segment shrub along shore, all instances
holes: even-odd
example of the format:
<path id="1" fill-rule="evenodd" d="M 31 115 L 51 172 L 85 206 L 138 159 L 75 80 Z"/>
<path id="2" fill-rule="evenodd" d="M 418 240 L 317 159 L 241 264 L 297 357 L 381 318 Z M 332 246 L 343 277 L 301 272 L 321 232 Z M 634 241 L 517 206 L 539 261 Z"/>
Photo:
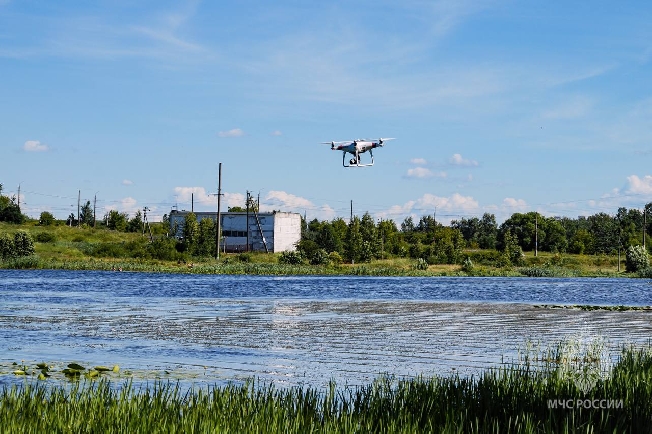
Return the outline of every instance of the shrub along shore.
<path id="1" fill-rule="evenodd" d="M 251 381 L 222 387 L 182 390 L 178 384 L 156 383 L 148 387 L 135 387 L 130 383 L 117 385 L 105 380 L 75 380 L 66 384 L 28 379 L 22 385 L 6 386 L 0 390 L 0 424 L 4 432 L 36 433 L 53 432 L 154 433 L 158 432 L 355 433 L 379 432 L 390 433 L 442 432 L 495 433 L 620 432 L 643 433 L 652 432 L 652 353 L 648 350 L 624 349 L 618 362 L 607 372 L 594 370 L 598 366 L 591 352 L 584 353 L 580 359 L 585 365 L 572 365 L 578 360 L 564 351 L 509 367 L 486 371 L 477 377 L 454 376 L 397 380 L 383 376 L 367 386 L 341 388 L 332 383 L 326 391 L 310 387 L 279 388 Z"/>

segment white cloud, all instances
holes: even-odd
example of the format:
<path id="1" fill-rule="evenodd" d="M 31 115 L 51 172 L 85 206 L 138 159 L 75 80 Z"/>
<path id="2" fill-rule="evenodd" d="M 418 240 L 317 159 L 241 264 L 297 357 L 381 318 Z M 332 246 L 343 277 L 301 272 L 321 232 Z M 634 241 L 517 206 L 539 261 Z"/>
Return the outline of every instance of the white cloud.
<path id="1" fill-rule="evenodd" d="M 427 162 L 425 159 L 421 158 L 414 158 L 410 160 L 410 163 L 421 166 L 423 166 L 427 164 Z"/>
<path id="2" fill-rule="evenodd" d="M 447 176 L 446 172 L 434 172 L 426 168 L 420 167 L 412 168 L 407 170 L 406 178 L 420 178 L 420 179 L 437 177 L 438 178 L 446 178 Z"/>
<path id="3" fill-rule="evenodd" d="M 451 165 L 470 167 L 475 167 L 479 165 L 477 161 L 473 160 L 465 159 L 461 156 L 461 154 L 456 153 L 451 157 L 449 161 Z"/>
<path id="4" fill-rule="evenodd" d="M 177 201 L 184 203 L 189 203 L 194 200 L 195 203 L 206 203 L 214 201 L 211 196 L 208 195 L 204 187 L 174 187 L 174 194 Z"/>
<path id="5" fill-rule="evenodd" d="M 128 186 L 133 184 L 134 183 L 130 180 L 126 179 L 125 178 L 122 182 L 123 185 Z"/>
<path id="6" fill-rule="evenodd" d="M 472 196 L 463 196 L 459 193 L 455 193 L 449 197 L 442 197 L 426 193 L 416 200 L 409 201 L 402 205 L 394 205 L 387 210 L 375 214 L 376 218 L 391 219 L 398 223 L 402 222 L 406 217 L 411 216 L 417 220 L 424 215 L 438 213 L 437 221 L 446 224 L 460 215 L 465 215 L 473 213 L 477 213 L 480 209 L 479 203 Z"/>
<path id="7" fill-rule="evenodd" d="M 205 187 L 174 187 L 174 195 L 180 209 L 191 209 L 193 206 L 195 211 L 217 211 L 217 198 L 216 194 L 206 192 Z M 227 211 L 228 207 L 232 207 L 236 206 L 245 207 L 246 203 L 245 196 L 240 193 L 223 193 L 222 199 L 220 204 L 222 211 Z"/>
<path id="8" fill-rule="evenodd" d="M 337 216 L 335 210 L 326 203 L 320 206 L 305 198 L 288 193 L 284 191 L 270 191 L 265 197 L 265 203 L 261 203 L 261 211 L 266 211 L 279 210 L 283 212 L 294 212 L 305 213 L 308 220 L 315 218 L 322 220 L 331 220 Z"/>
<path id="9" fill-rule="evenodd" d="M 240 137 L 244 135 L 244 131 L 238 128 L 236 128 L 226 131 L 220 131 L 218 134 L 219 137 L 224 138 L 229 138 Z"/>
<path id="10" fill-rule="evenodd" d="M 282 136 L 282 132 L 280 130 L 276 130 L 271 133 L 272 136 Z"/>
<path id="11" fill-rule="evenodd" d="M 643 194 L 648 195 L 652 194 L 652 176 L 647 175 L 640 179 L 637 175 L 632 175 L 626 178 L 628 182 L 626 188 L 626 192 L 632 194 Z"/>
<path id="12" fill-rule="evenodd" d="M 265 200 L 273 206 L 275 205 L 280 206 L 286 209 L 296 210 L 298 209 L 302 210 L 315 208 L 315 205 L 307 199 L 282 191 L 271 191 L 266 195 Z M 280 210 L 284 212 L 284 209 Z"/>
<path id="13" fill-rule="evenodd" d="M 49 150 L 48 146 L 44 144 L 43 145 L 40 141 L 30 140 L 24 143 L 23 149 L 28 152 L 44 152 Z"/>
<path id="14" fill-rule="evenodd" d="M 521 199 L 509 198 L 505 198 L 502 203 L 503 207 L 508 209 L 506 210 L 513 213 L 527 210 L 527 204 L 525 200 Z"/>
<path id="15" fill-rule="evenodd" d="M 240 206 L 244 208 L 246 206 L 246 202 L 245 195 L 238 193 L 223 193 L 223 197 L 221 202 L 221 206 L 226 205 L 226 210 L 230 207 Z"/>

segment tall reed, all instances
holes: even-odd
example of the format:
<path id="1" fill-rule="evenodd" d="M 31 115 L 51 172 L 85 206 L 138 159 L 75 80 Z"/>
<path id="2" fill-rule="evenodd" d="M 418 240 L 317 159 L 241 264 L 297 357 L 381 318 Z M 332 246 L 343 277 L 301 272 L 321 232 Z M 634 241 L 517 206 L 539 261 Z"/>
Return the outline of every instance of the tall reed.
<path id="1" fill-rule="evenodd" d="M 626 350 L 608 377 L 598 381 L 591 390 L 582 392 L 574 382 L 559 374 L 558 353 L 543 364 L 527 363 L 485 372 L 478 377 L 459 376 L 407 379 L 380 378 L 367 386 L 339 388 L 332 384 L 325 390 L 308 387 L 279 388 L 251 381 L 244 384 L 184 391 L 176 384 L 156 383 L 150 387 L 136 388 L 128 383 L 117 387 L 104 380 L 93 383 L 78 383 L 68 386 L 27 382 L 20 386 L 5 387 L 0 393 L 0 426 L 3 432 L 29 433 L 52 432 L 152 433 L 165 432 L 276 433 L 463 432 L 475 433 L 612 432 L 646 433 L 652 431 L 652 354 L 646 350 Z M 578 400 L 584 403 L 605 400 L 622 401 L 622 406 L 606 409 L 574 405 Z M 567 407 L 550 408 L 550 402 L 571 402 Z"/>

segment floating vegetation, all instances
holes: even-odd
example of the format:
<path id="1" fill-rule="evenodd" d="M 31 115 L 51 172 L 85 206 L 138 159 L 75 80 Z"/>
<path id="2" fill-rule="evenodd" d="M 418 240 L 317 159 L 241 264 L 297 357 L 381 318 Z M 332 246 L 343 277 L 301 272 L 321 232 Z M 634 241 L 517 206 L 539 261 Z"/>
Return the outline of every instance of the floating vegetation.
<path id="1" fill-rule="evenodd" d="M 52 377 L 54 379 L 66 379 L 70 380 L 79 379 L 83 377 L 93 379 L 100 377 L 101 374 L 110 373 L 117 374 L 120 370 L 118 364 L 111 368 L 104 366 L 97 366 L 92 369 L 87 369 L 83 366 L 74 362 L 67 364 L 65 368 L 60 367 L 56 364 L 49 365 L 45 362 L 41 362 L 34 364 L 27 364 L 22 360 L 20 365 L 16 362 L 12 362 L 11 365 L 14 369 L 11 373 L 15 376 L 35 377 L 39 380 L 45 380 Z M 0 364 L 0 375 L 6 373 Z"/>
<path id="2" fill-rule="evenodd" d="M 475 379 L 458 376 L 406 379 L 383 377 L 366 386 L 338 388 L 333 382 L 326 390 L 309 387 L 276 388 L 273 384 L 261 384 L 250 380 L 244 384 L 185 391 L 171 382 L 156 382 L 149 386 L 136 388 L 128 381 L 117 387 L 107 377 L 94 381 L 76 381 L 68 386 L 29 381 L 0 389 L 0 424 L 5 432 L 239 432 L 279 433 L 412 432 L 526 433 L 551 432 L 650 432 L 652 416 L 652 353 L 648 350 L 624 350 L 608 374 L 587 385 L 560 373 L 561 367 L 575 362 L 566 350 L 553 355 L 548 369 L 534 369 L 530 362 L 485 372 Z"/>
<path id="3" fill-rule="evenodd" d="M 617 305 L 613 306 L 599 305 L 534 305 L 535 308 L 552 309 L 572 309 L 588 311 L 648 311 L 652 312 L 652 306 L 633 306 Z"/>

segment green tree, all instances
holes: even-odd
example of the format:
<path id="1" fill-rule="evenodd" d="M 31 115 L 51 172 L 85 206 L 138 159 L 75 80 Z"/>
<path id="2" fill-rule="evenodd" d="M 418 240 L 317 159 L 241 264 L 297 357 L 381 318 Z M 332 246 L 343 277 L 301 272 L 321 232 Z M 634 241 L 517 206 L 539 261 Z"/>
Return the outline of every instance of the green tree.
<path id="1" fill-rule="evenodd" d="M 142 233 L 143 229 L 143 223 L 142 214 L 141 210 L 137 210 L 133 218 L 129 219 L 126 225 L 126 231 L 134 233 Z"/>
<path id="2" fill-rule="evenodd" d="M 346 238 L 348 227 L 347 223 L 341 218 L 337 218 L 331 221 L 331 225 L 333 229 L 336 242 L 337 251 L 340 255 L 344 255 L 344 241 Z"/>
<path id="3" fill-rule="evenodd" d="M 394 221 L 390 219 L 391 220 L 381 220 L 378 225 L 378 235 L 381 246 L 381 259 L 385 259 L 387 252 L 391 252 L 397 250 L 397 247 L 396 247 L 400 240 L 400 235 L 398 231 L 397 227 Z"/>
<path id="4" fill-rule="evenodd" d="M 80 215 L 79 219 L 81 225 L 93 226 L 94 222 L 94 215 L 93 208 L 90 201 L 88 201 L 80 208 Z"/>
<path id="5" fill-rule="evenodd" d="M 182 242 L 183 250 L 192 253 L 194 249 L 197 242 L 199 227 L 195 213 L 189 212 L 185 217 L 184 221 L 183 234 L 183 238 Z"/>
<path id="6" fill-rule="evenodd" d="M 583 254 L 586 252 L 593 251 L 593 237 L 590 232 L 586 229 L 580 227 L 574 234 L 569 243 L 569 252 L 576 254 Z"/>
<path id="7" fill-rule="evenodd" d="M 324 223 L 316 237 L 316 242 L 322 250 L 323 248 L 327 253 L 333 252 L 340 252 L 342 249 L 342 240 L 336 232 L 332 224 L 328 223 Z"/>
<path id="8" fill-rule="evenodd" d="M 47 211 L 43 211 L 40 215 L 39 221 L 39 225 L 44 226 L 49 226 L 53 224 L 55 219 L 54 218 L 53 214 Z"/>
<path id="9" fill-rule="evenodd" d="M 360 233 L 362 240 L 362 247 L 360 260 L 363 262 L 369 262 L 379 256 L 380 248 L 377 232 L 377 228 L 374 220 L 368 212 L 365 212 L 360 222 Z"/>
<path id="10" fill-rule="evenodd" d="M 5 196 L 0 195 L 0 221 L 18 224 L 24 223 L 25 217 L 21 212 L 20 208 L 16 201 L 15 197 L 9 198 Z"/>
<path id="11" fill-rule="evenodd" d="M 428 263 L 436 263 L 455 264 L 460 262 L 462 254 L 462 250 L 465 244 L 464 238 L 458 229 L 447 227 L 439 227 L 434 233 L 433 240 L 431 244 L 428 259 Z"/>
<path id="12" fill-rule="evenodd" d="M 211 218 L 203 218 L 198 224 L 197 241 L 193 253 L 195 256 L 206 257 L 214 255 L 215 253 L 216 226 L 214 222 Z"/>
<path id="13" fill-rule="evenodd" d="M 451 227 L 460 231 L 466 243 L 467 247 L 474 248 L 479 247 L 480 221 L 477 217 L 473 217 L 469 219 L 463 218 L 459 220 L 455 220 L 451 221 Z"/>
<path id="14" fill-rule="evenodd" d="M 405 233 L 409 233 L 414 231 L 415 230 L 415 226 L 413 220 L 411 216 L 409 216 L 404 219 L 403 223 L 401 223 L 401 231 Z"/>
<path id="15" fill-rule="evenodd" d="M 495 215 L 490 213 L 484 213 L 480 221 L 479 227 L 478 240 L 478 244 L 481 249 L 495 249 L 497 244 L 498 228 Z"/>
<path id="16" fill-rule="evenodd" d="M 116 211 L 118 210 L 111 210 L 104 216 L 105 224 L 109 229 L 120 231 L 123 232 L 126 230 L 128 217 L 127 213 L 121 212 Z"/>
<path id="17" fill-rule="evenodd" d="M 619 225 L 616 219 L 605 213 L 598 213 L 587 218 L 593 241 L 590 252 L 586 252 L 592 254 L 608 254 L 618 249 L 620 235 L 619 232 Z"/>
<path id="18" fill-rule="evenodd" d="M 508 262 L 513 265 L 518 266 L 523 265 L 524 261 L 524 256 L 523 251 L 520 245 L 519 245 L 517 237 L 508 230 L 503 235 L 503 252 Z"/>
<path id="19" fill-rule="evenodd" d="M 350 221 L 347 230 L 344 249 L 345 251 L 345 257 L 350 263 L 359 262 L 362 254 L 362 237 L 360 231 L 360 219 L 355 215 L 354 218 Z"/>

